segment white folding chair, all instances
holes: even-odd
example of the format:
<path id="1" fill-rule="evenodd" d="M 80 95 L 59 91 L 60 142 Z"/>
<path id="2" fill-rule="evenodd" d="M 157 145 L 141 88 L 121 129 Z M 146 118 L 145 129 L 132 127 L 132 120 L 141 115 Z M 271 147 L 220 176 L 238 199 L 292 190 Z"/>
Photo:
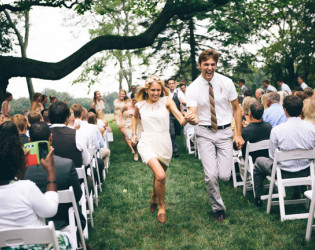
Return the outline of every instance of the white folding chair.
<path id="1" fill-rule="evenodd" d="M 72 186 L 69 186 L 71 187 L 67 190 L 58 191 L 59 201 L 59 203 L 63 204 L 64 203 L 72 203 L 72 207 L 70 207 L 68 211 L 69 219 L 69 224 L 70 232 L 72 239 L 75 248 L 78 248 L 77 243 L 76 230 L 78 229 L 80 237 L 80 240 L 83 250 L 87 250 L 86 249 L 85 241 L 81 225 L 81 223 L 77 206 Z"/>
<path id="2" fill-rule="evenodd" d="M 195 144 L 196 142 L 194 141 L 195 137 L 195 130 L 194 126 L 190 126 L 192 127 L 187 128 L 184 134 L 185 136 L 185 140 L 186 148 L 189 154 L 194 154 L 195 152 Z M 193 144 L 193 149 L 192 146 L 192 142 Z"/>
<path id="3" fill-rule="evenodd" d="M 80 202 L 80 204 L 82 208 L 82 212 L 86 218 L 87 221 L 90 221 L 91 227 L 94 227 L 93 213 L 94 211 L 93 202 L 93 198 L 92 193 L 90 196 L 89 193 L 87 179 L 84 166 L 80 167 L 82 168 L 76 168 L 76 171 L 78 175 L 79 180 L 83 180 L 82 184 L 81 182 L 81 187 L 83 195 L 82 196 Z M 88 239 L 88 226 L 86 226 L 83 232 L 86 239 Z M 86 208 L 86 204 L 88 205 L 88 209 Z"/>
<path id="4" fill-rule="evenodd" d="M 238 163 L 239 167 L 240 170 L 241 164 L 240 158 L 242 153 L 241 154 L 241 150 L 237 150 L 239 151 L 233 151 L 233 161 L 232 172 L 233 184 L 234 188 L 238 188 L 236 187 L 241 186 L 243 185 L 243 181 L 237 181 L 237 177 L 241 175 L 238 173 L 236 173 L 235 164 Z"/>
<path id="5" fill-rule="evenodd" d="M 5 247 L 10 247 L 19 245 L 40 244 L 47 244 L 51 243 L 55 250 L 60 250 L 55 230 L 54 224 L 51 220 L 47 226 L 25 227 L 2 229 L 0 231 L 0 248 Z"/>
<path id="6" fill-rule="evenodd" d="M 255 197 L 254 187 L 253 174 L 254 167 L 254 163 L 250 154 L 252 152 L 263 150 L 265 150 L 269 148 L 269 140 L 264 140 L 257 142 L 253 143 L 247 142 L 245 156 L 244 165 L 244 169 L 240 170 L 241 176 L 243 180 L 243 195 L 246 196 L 246 192 L 249 190 L 253 190 L 254 196 Z M 248 173 L 250 176 L 250 178 L 248 178 Z"/>
<path id="7" fill-rule="evenodd" d="M 309 199 L 311 200 L 309 211 L 308 220 L 307 224 L 306 233 L 305 237 L 306 241 L 310 241 L 312 230 L 313 229 L 315 228 L 315 225 L 313 225 L 314 216 L 315 204 L 315 192 L 312 191 L 314 190 L 307 190 L 309 191 L 305 191 L 304 195 Z M 314 184 L 313 182 L 313 186 L 314 188 Z M 315 181 L 314 178 L 313 181 Z"/>
<path id="8" fill-rule="evenodd" d="M 303 203 L 305 204 L 309 201 L 306 199 L 284 200 L 286 196 L 285 187 L 309 185 L 312 186 L 313 191 L 314 173 L 314 169 L 315 149 L 306 150 L 298 149 L 297 150 L 283 151 L 276 150 L 275 153 L 272 170 L 271 179 L 269 190 L 267 208 L 267 213 L 270 214 L 271 205 L 279 205 L 280 209 L 280 213 L 281 221 L 288 220 L 299 219 L 303 219 L 308 218 L 309 213 L 305 213 L 295 214 L 286 215 L 285 210 L 285 204 L 298 204 Z M 294 160 L 297 159 L 311 159 L 310 170 L 310 176 L 306 177 L 290 178 L 286 179 L 282 179 L 281 170 L 278 166 L 278 162 L 290 160 Z M 273 191 L 275 184 L 278 188 L 279 200 L 277 201 L 273 201 Z"/>
<path id="9" fill-rule="evenodd" d="M 100 192 L 102 192 L 101 180 L 100 175 L 99 168 L 98 164 L 96 151 L 95 147 L 89 147 L 88 150 L 91 158 L 90 165 L 90 166 L 96 169 L 97 177 L 98 181 L 98 185 L 94 180 L 96 186 L 99 188 Z M 95 177 L 93 173 L 94 179 Z M 92 168 L 91 167 L 91 170 L 92 172 Z M 97 192 L 97 189 L 96 190 Z M 98 197 L 98 194 L 97 195 Z"/>

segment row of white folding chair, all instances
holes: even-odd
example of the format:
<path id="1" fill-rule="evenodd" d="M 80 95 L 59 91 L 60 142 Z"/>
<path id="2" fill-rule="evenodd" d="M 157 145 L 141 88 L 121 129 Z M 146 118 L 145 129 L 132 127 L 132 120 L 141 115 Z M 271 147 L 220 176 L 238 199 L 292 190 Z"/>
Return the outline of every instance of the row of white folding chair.
<path id="1" fill-rule="evenodd" d="M 194 154 L 195 152 L 195 143 L 196 143 L 194 139 L 195 139 L 195 126 L 188 124 L 185 126 L 184 127 L 184 145 L 185 145 L 188 152 L 188 154 Z M 193 141 L 194 146 L 193 149 L 191 144 Z"/>
<path id="2" fill-rule="evenodd" d="M 267 213 L 270 213 L 271 205 L 279 205 L 281 221 L 287 220 L 300 219 L 304 219 L 309 217 L 309 213 L 292 214 L 288 215 L 285 212 L 285 204 L 298 204 L 300 203 L 307 204 L 309 200 L 305 199 L 285 200 L 284 199 L 286 196 L 285 187 L 300 186 L 311 186 L 313 191 L 315 179 L 314 171 L 315 149 L 305 150 L 301 149 L 286 151 L 280 151 L 276 149 L 274 157 L 271 177 L 268 198 L 267 209 Z M 278 166 L 279 162 L 291 160 L 296 160 L 298 159 L 311 159 L 310 170 L 310 176 L 304 177 L 290 178 L 282 179 L 281 168 Z M 273 201 L 274 196 L 273 192 L 275 184 L 278 188 L 279 200 L 277 201 Z"/>
<path id="3" fill-rule="evenodd" d="M 236 188 L 243 185 L 243 180 L 238 182 L 237 177 L 240 176 L 240 172 L 237 173 L 236 170 L 236 163 L 238 163 L 239 168 L 239 172 L 242 164 L 241 160 L 242 154 L 241 150 L 234 151 L 233 149 L 233 161 L 232 172 L 232 176 L 233 184 L 234 188 Z"/>
<path id="4" fill-rule="evenodd" d="M 308 219 L 307 224 L 306 233 L 305 237 L 306 241 L 310 241 L 312 230 L 313 229 L 315 228 L 315 225 L 313 225 L 314 218 L 315 204 L 315 192 L 312 191 L 314 190 L 309 190 L 304 192 L 305 196 L 310 200 L 311 200 L 309 211 Z"/>
<path id="5" fill-rule="evenodd" d="M 96 169 L 98 184 L 93 180 L 93 184 L 94 182 L 96 186 L 96 188 L 95 192 L 98 197 L 97 187 L 101 193 L 102 191 L 101 180 L 100 175 L 98 163 L 97 158 L 97 149 L 93 146 L 92 146 L 88 148 L 88 149 L 90 156 L 90 160 L 91 172 L 93 167 L 94 168 Z M 93 173 L 94 178 L 95 180 L 95 177 Z"/>
<path id="6" fill-rule="evenodd" d="M 54 224 L 51 220 L 47 226 L 26 227 L 22 227 L 5 229 L 0 229 L 0 248 L 20 245 L 41 244 L 52 244 L 55 250 L 60 250 L 55 230 Z"/>
<path id="7" fill-rule="evenodd" d="M 83 181 L 82 182 L 81 184 L 82 196 L 79 203 L 80 203 L 82 210 L 82 212 L 87 222 L 87 224 L 89 220 L 91 227 L 94 227 L 93 213 L 94 211 L 93 200 L 93 196 L 92 192 L 90 193 L 89 194 L 87 179 L 85 169 L 83 165 L 81 168 L 76 168 L 79 180 Z M 84 235 L 85 238 L 88 239 L 88 224 L 83 231 Z M 86 205 L 87 203 L 88 207 L 87 209 Z"/>
<path id="8" fill-rule="evenodd" d="M 86 250 L 85 240 L 84 237 L 80 219 L 79 213 L 74 194 L 72 185 L 68 190 L 66 190 L 58 191 L 59 201 L 59 203 L 63 204 L 64 203 L 72 203 L 72 207 L 69 208 L 68 212 L 69 218 L 69 222 L 70 234 L 72 239 L 72 243 L 74 244 L 73 248 L 76 249 L 78 248 L 77 243 L 77 238 L 76 233 L 77 229 L 78 229 L 80 237 L 81 247 L 82 245 L 83 250 Z M 87 224 L 86 227 L 88 226 Z"/>
<path id="9" fill-rule="evenodd" d="M 269 148 L 269 140 L 264 140 L 257 142 L 253 143 L 247 142 L 245 155 L 243 164 L 241 164 L 240 171 L 243 182 L 242 187 L 243 185 L 243 194 L 245 197 L 248 190 L 252 190 L 254 194 L 254 198 L 255 197 L 253 175 L 254 166 L 254 162 L 252 160 L 250 153 L 257 151 L 264 150 L 268 150 Z M 243 170 L 241 171 L 242 166 L 244 166 Z"/>

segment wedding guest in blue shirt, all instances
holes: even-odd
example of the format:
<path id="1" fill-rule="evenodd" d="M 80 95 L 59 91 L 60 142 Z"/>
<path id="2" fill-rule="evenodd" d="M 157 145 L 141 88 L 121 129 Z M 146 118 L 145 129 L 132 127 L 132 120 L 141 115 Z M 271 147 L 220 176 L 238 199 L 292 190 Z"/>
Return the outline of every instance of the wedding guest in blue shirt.
<path id="1" fill-rule="evenodd" d="M 284 112 L 283 107 L 279 104 L 280 100 L 280 95 L 276 92 L 271 92 L 267 94 L 268 99 L 267 102 L 268 109 L 265 109 L 263 116 L 263 121 L 266 122 L 270 123 L 272 126 L 273 127 L 287 121 L 287 119 Z"/>

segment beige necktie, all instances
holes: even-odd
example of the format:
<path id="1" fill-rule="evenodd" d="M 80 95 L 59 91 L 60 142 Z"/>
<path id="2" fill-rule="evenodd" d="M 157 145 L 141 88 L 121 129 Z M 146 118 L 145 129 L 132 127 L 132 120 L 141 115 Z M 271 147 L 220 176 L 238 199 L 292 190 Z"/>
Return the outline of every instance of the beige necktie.
<path id="1" fill-rule="evenodd" d="M 211 82 L 209 82 L 209 96 L 210 102 L 211 118 L 211 129 L 213 132 L 217 131 L 218 126 L 217 125 L 217 121 L 215 109 L 215 103 L 213 90 Z"/>

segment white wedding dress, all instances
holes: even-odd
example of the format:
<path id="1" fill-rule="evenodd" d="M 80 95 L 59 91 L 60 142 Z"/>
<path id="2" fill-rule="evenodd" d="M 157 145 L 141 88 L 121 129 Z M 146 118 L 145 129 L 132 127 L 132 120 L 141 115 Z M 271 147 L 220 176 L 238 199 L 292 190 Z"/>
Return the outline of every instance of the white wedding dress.
<path id="1" fill-rule="evenodd" d="M 169 130 L 169 121 L 170 123 L 169 112 L 166 106 L 166 100 L 170 97 L 166 96 L 164 97 L 160 97 L 158 101 L 152 104 L 150 104 L 145 101 L 138 102 L 136 105 L 138 107 L 141 119 L 139 119 L 142 123 L 143 130 L 137 148 L 142 160 L 146 164 L 151 158 L 157 158 L 163 165 L 168 166 L 172 157 L 172 144 L 170 135 Z"/>

